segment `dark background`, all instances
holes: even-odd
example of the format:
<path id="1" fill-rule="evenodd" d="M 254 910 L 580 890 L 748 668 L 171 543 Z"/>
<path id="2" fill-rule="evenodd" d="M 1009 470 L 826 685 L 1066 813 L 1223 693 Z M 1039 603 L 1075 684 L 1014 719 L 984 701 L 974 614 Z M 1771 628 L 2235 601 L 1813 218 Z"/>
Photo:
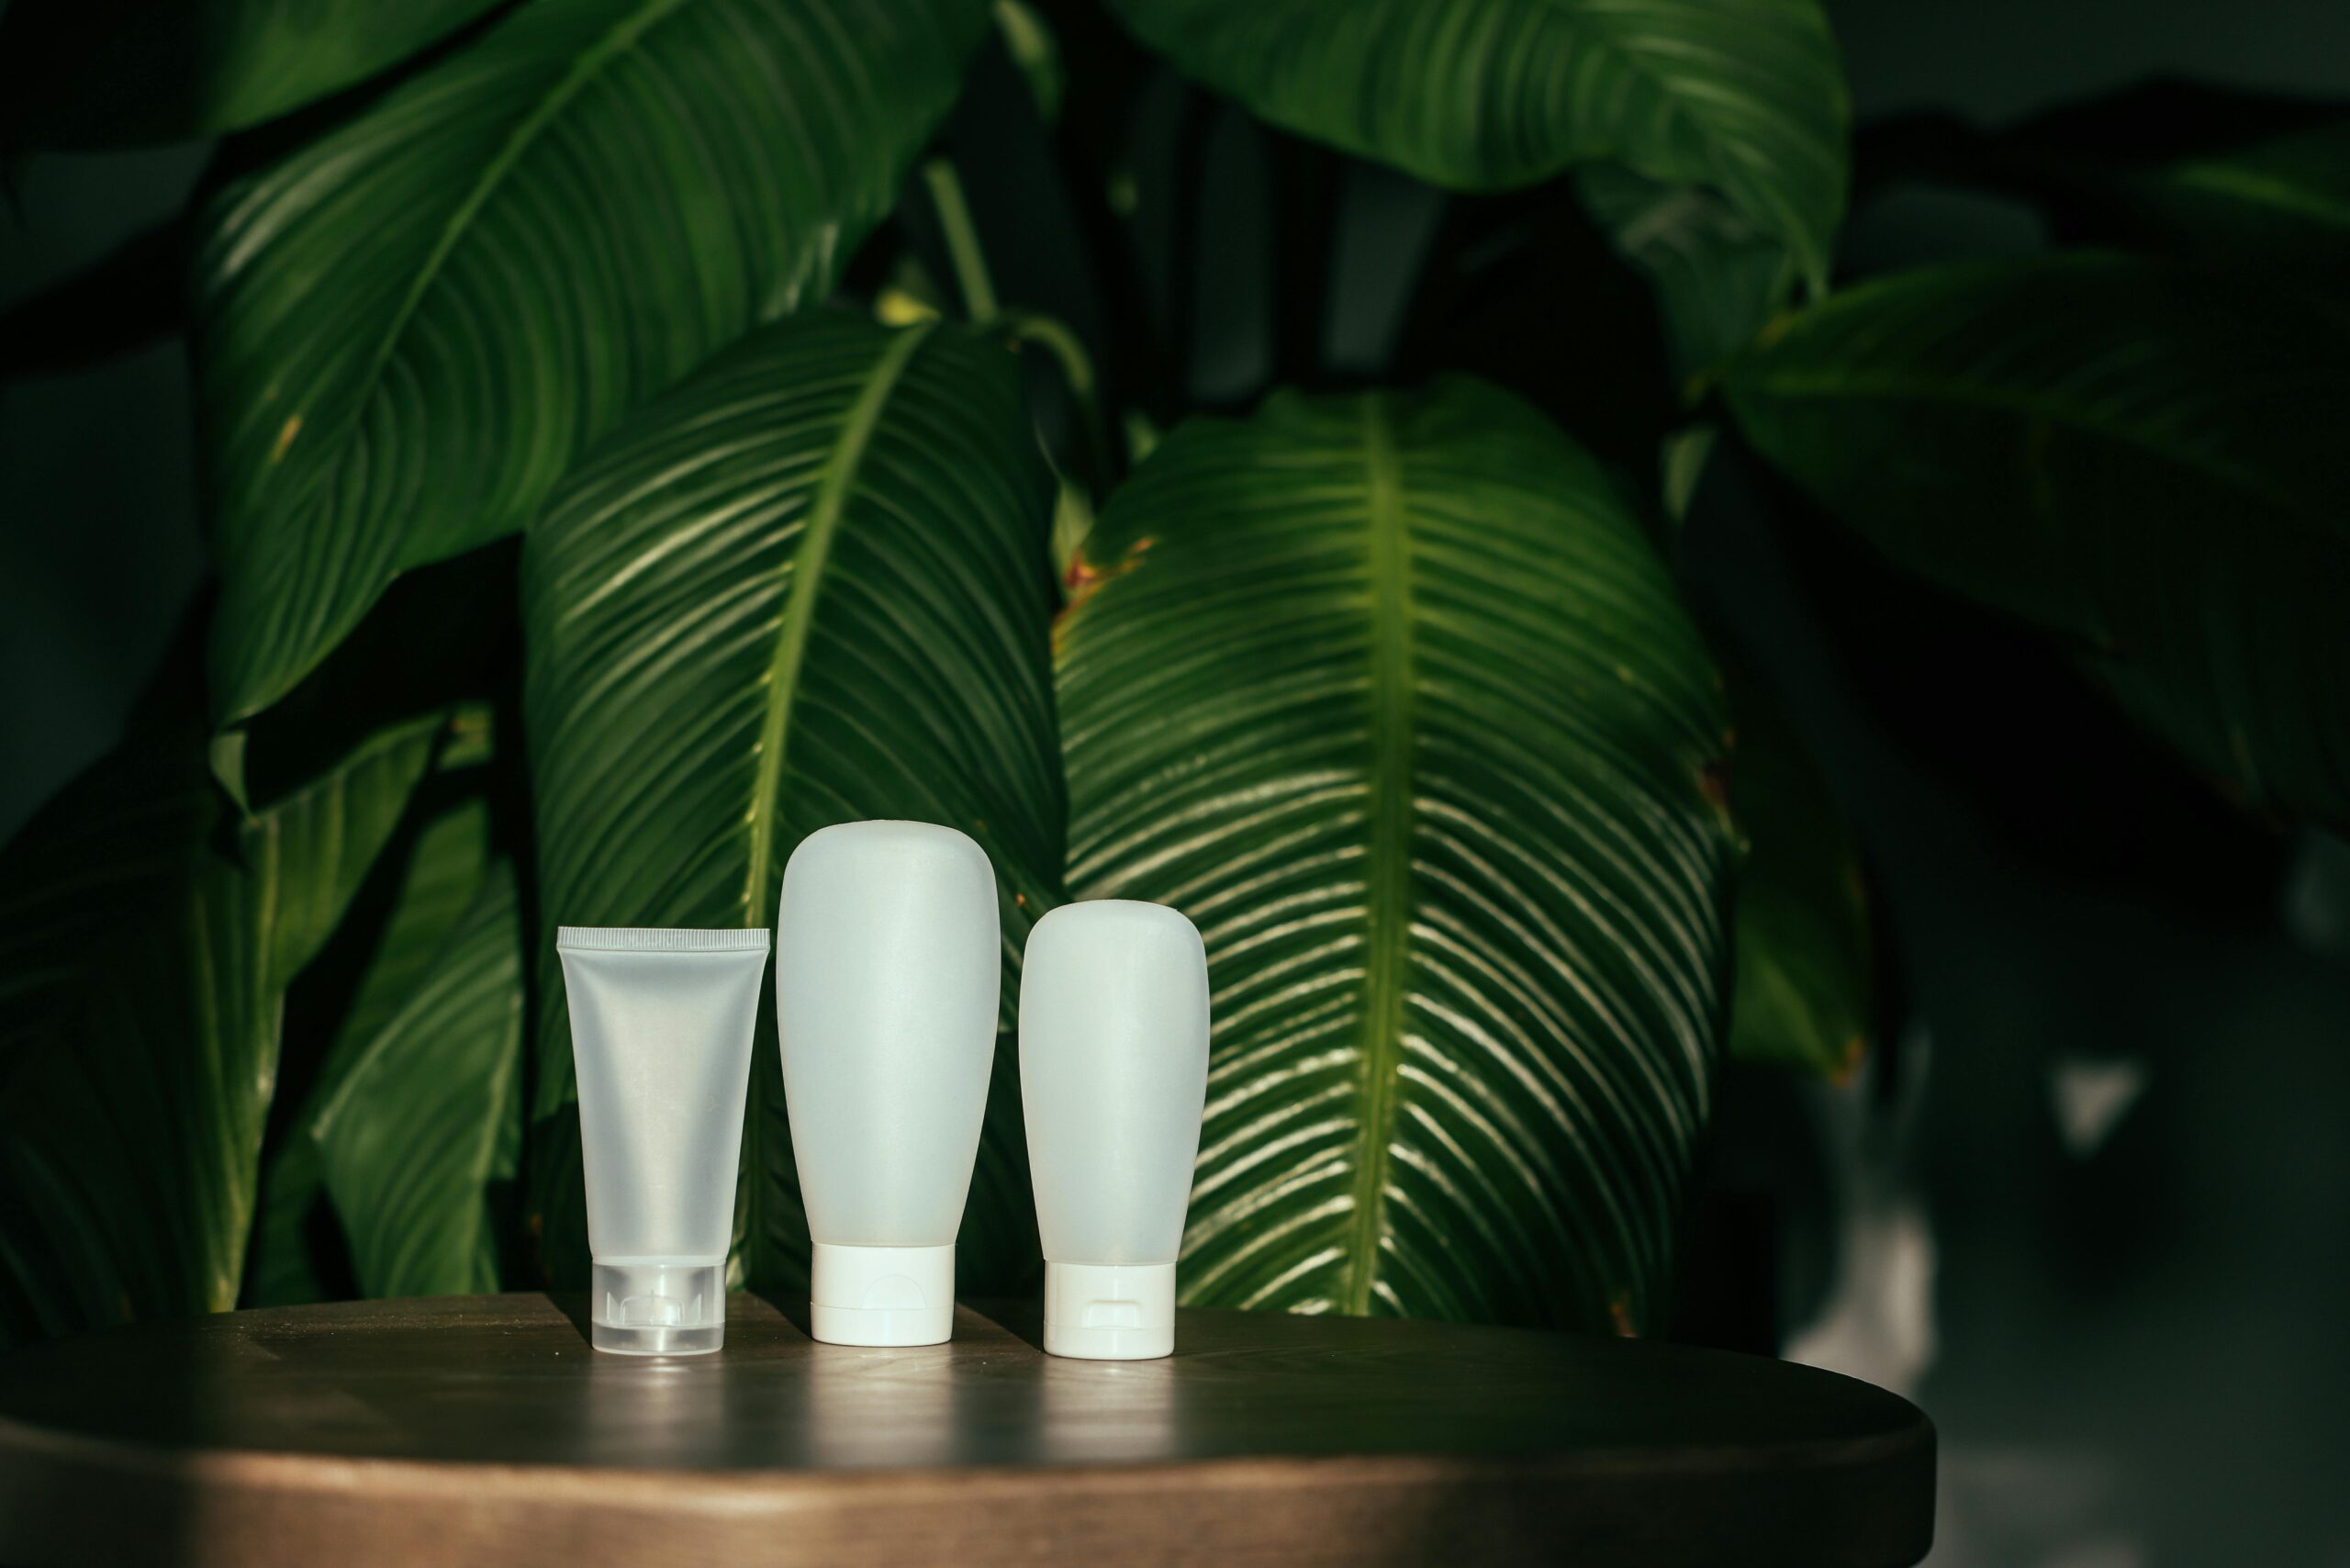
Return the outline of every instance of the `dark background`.
<path id="1" fill-rule="evenodd" d="M 1887 1036 L 1859 1077 L 1841 1087 L 1734 1071 L 1693 1229 L 1681 1332 L 1848 1370 L 1917 1398 L 1942 1431 L 1939 1568 L 2121 1568 L 2179 1563 L 2350 1564 L 2350 846 L 2242 823 L 2109 715 L 2029 639 L 1900 583 L 1818 532 L 1733 461 L 1711 469 L 1682 543 L 1695 586 L 1762 653 L 1856 823 L 1873 873 L 1887 979 Z M 0 837 L 112 740 L 191 597 L 199 569 L 185 368 L 174 341 L 75 374 L 0 388 Z M 2336 0 L 1829 0 L 1860 119 L 1946 109 L 1994 126 L 2163 74 L 2277 94 L 2350 99 L 2350 7 Z M 0 215 L 0 305 L 73 273 L 183 202 L 207 154 L 196 146 L 120 155 L 33 158 L 18 173 L 17 215 Z M 1264 253 L 1246 215 L 1267 189 L 1263 140 L 1228 115 L 1209 154 L 1236 238 L 1201 263 L 1202 333 L 1188 375 L 1207 399 L 1249 396 L 1272 359 Z M 1432 204 L 1399 181 L 1351 179 L 1326 353 L 1337 366 L 1376 362 Z M 1919 188 L 1896 190 L 1854 213 L 1842 246 L 1848 271 L 2038 245 L 2038 219 L 2001 201 Z"/>

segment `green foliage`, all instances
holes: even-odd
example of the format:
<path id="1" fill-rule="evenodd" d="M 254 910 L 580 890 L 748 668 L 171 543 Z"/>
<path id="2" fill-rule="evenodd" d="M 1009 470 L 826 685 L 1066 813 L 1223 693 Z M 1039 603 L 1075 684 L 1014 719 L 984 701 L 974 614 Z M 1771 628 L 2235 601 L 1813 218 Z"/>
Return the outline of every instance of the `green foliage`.
<path id="1" fill-rule="evenodd" d="M 520 913 L 511 866 L 501 859 L 486 868 L 463 914 L 380 1026 L 357 1037 L 361 1046 L 308 1133 L 318 1150 L 321 1179 L 348 1240 L 358 1283 L 371 1296 L 494 1292 L 499 1280 L 499 1244 L 493 1189 L 514 1182 L 520 1155 L 522 1013 Z"/>
<path id="2" fill-rule="evenodd" d="M 1587 162 L 1617 162 L 1655 181 L 1708 186 L 1755 230 L 1785 242 L 1814 286 L 1824 285 L 1832 239 L 1845 197 L 1848 102 L 1827 24 L 1814 0 L 1466 0 L 1433 6 L 1415 0 L 1109 0 L 1134 33 L 1187 73 L 1277 124 L 1456 190 L 1521 186 Z"/>
<path id="3" fill-rule="evenodd" d="M 110 144 L 247 125 L 188 218 L 3 324 L 19 367 L 67 363 L 65 327 L 197 243 L 194 349 L 210 543 L 209 692 L 173 689 L 0 856 L 0 1332 L 13 1338 L 257 1300 L 575 1282 L 585 1260 L 577 1122 L 553 926 L 766 926 L 786 858 L 835 821 L 912 816 L 953 824 L 987 847 L 1002 882 L 1006 1027 L 1029 925 L 1069 890 L 1167 900 L 1201 924 L 1215 1006 L 1212 1084 L 1182 1287 L 1192 1301 L 1651 1330 L 1665 1322 L 1682 1202 L 1723 1053 L 1832 1073 L 1866 1040 L 1872 987 L 1852 835 L 1762 693 L 1725 698 L 1667 564 L 1649 542 L 1679 521 L 1717 447 L 1744 443 L 1887 556 L 1942 587 L 2045 630 L 2146 722 L 2247 801 L 2340 826 L 2350 821 L 2350 324 L 2334 288 L 2344 253 L 2344 122 L 2123 164 L 1969 133 L 1942 176 L 2006 183 L 2092 235 L 2145 253 L 2069 253 L 1865 282 L 1822 301 L 1845 199 L 1847 96 L 1816 0 L 1112 0 L 1104 16 L 1000 0 L 192 0 L 152 27 L 115 26 L 118 6 L 17 0 L 0 23 L 0 116 L 9 143 Z M 1388 364 L 1348 367 L 1343 387 L 1255 388 L 1248 418 L 1185 418 L 1192 254 L 1225 241 L 1225 215 L 1134 156 L 1135 104 L 1170 71 L 1229 95 L 1275 127 L 1280 363 L 1297 380 L 1338 382 L 1312 328 L 1327 305 L 1337 148 L 1440 189 L 1439 235 Z M 787 1294 L 805 1284 L 800 1215 L 770 1013 L 763 1007 L 739 1189 L 735 1274 Z M 972 1289 L 1025 1289 L 1037 1259 L 1009 1036 L 1002 1040 L 962 1249 Z M 1169 162 L 1199 165 L 1208 116 L 1182 112 Z M 88 349 L 159 331 L 168 312 L 123 312 Z"/>
<path id="4" fill-rule="evenodd" d="M 1201 924 L 1210 955 L 1215 1030 L 1208 1111 L 1185 1248 L 1184 1296 L 1199 1304 L 1651 1327 L 1662 1317 L 1678 1200 L 1706 1117 L 1727 968 L 1728 825 L 1705 790 L 1727 736 L 1719 694 L 1702 644 L 1623 498 L 1591 460 L 1528 407 L 1483 384 L 1449 380 L 1422 395 L 1273 399 L 1248 422 L 1195 420 L 1174 431 L 1113 500 L 1083 547 L 1084 585 L 1058 637 L 1076 892 L 1174 903 Z"/>
<path id="5" fill-rule="evenodd" d="M 854 245 L 889 209 L 911 159 L 953 99 L 963 57 L 987 23 L 981 0 L 540 0 L 346 123 L 220 193 L 207 213 L 197 345 L 208 498 L 224 588 L 209 654 L 215 711 L 233 722 L 274 702 L 354 627 L 397 574 L 518 530 L 586 443 L 631 407 L 753 326 L 826 297 Z"/>
<path id="6" fill-rule="evenodd" d="M 88 148 L 178 140 L 239 129 L 280 116 L 369 77 L 490 11 L 502 0 L 183 0 L 159 6 L 143 0 L 13 0 L 0 15 L 0 147 Z"/>
<path id="7" fill-rule="evenodd" d="M 324 1105 L 339 1096 L 352 1070 L 394 1026 L 433 978 L 435 963 L 484 889 L 494 862 L 487 802 L 470 794 L 450 807 L 430 812 L 405 846 L 395 845 L 374 875 L 391 884 L 387 911 L 308 1092 L 267 1168 L 245 1294 L 253 1305 L 290 1305 L 329 1299 L 337 1259 L 319 1257 L 322 1233 L 349 1248 L 327 1194 L 326 1172 L 315 1132 Z M 366 1116 L 400 1119 L 404 1108 L 370 1100 L 346 1103 L 342 1114 L 346 1140 Z M 352 1211 L 353 1226 L 374 1226 L 379 1218 L 363 1207 Z M 445 769 L 458 748 L 453 746 L 442 758 Z"/>
<path id="8" fill-rule="evenodd" d="M 1664 330 L 1669 366 L 1676 377 L 1698 376 L 1749 343 L 1794 295 L 1795 262 L 1786 248 L 1740 218 L 1718 196 L 1700 186 L 1662 185 L 1617 166 L 1601 164 L 1582 171 L 1575 181 L 1582 201 L 1618 252 L 1651 281 Z"/>
<path id="9" fill-rule="evenodd" d="M 2350 263 L 2350 123 L 2335 123 L 2240 147 L 2181 158 L 2150 170 L 2132 171 L 2112 182 L 2124 232 L 2158 248 L 2207 260 L 2254 260 L 2337 281 Z"/>
<path id="10" fill-rule="evenodd" d="M 1869 1048 L 1874 976 L 1868 908 L 1858 846 L 1828 787 L 1775 697 L 1739 658 L 1726 660 L 1736 733 L 1729 796 L 1748 847 L 1737 875 L 1735 930 L 1736 965 L 1728 1051 L 1733 1059 L 1841 1077 L 1855 1070 Z"/>
<path id="11" fill-rule="evenodd" d="M 288 983 L 326 941 L 431 759 L 442 720 L 414 721 L 382 733 L 302 790 L 245 815 L 234 812 L 214 785 L 194 715 L 170 712 L 70 786 L 0 859 L 0 1326 L 12 1338 L 235 1305 L 255 1204 L 263 1134 L 278 1064 L 281 1002 Z"/>
<path id="12" fill-rule="evenodd" d="M 1005 1027 L 1015 1018 L 1017 962 L 1029 925 L 1058 900 L 1063 817 L 1047 648 L 1050 478 L 1024 425 L 1015 361 L 1002 347 L 937 323 L 893 331 L 849 316 L 819 312 L 764 331 L 618 430 L 565 485 L 527 542 L 523 611 L 530 661 L 526 694 L 548 955 L 554 924 L 772 927 L 788 853 L 810 832 L 845 819 L 912 818 L 955 825 L 985 846 L 1002 883 Z M 805 1287 L 808 1238 L 792 1164 L 770 1010 L 761 1010 L 734 1257 L 743 1279 L 767 1289 Z M 1035 1254 L 1015 1109 L 998 1097 L 966 1238 L 966 1278 L 1004 1278 Z M 535 1120 L 574 1124 L 567 1015 L 543 1009 Z M 562 1216 L 579 1203 L 576 1149 L 548 1143 L 532 1185 L 545 1236 L 576 1238 Z M 557 1256 L 558 1271 L 585 1267 L 585 1257 Z"/>
<path id="13" fill-rule="evenodd" d="M 1804 315 L 1728 372 L 1729 402 L 1755 447 L 1897 563 L 2060 634 L 2134 714 L 2247 801 L 2339 825 L 2350 822 L 2350 624 L 2341 609 L 2350 572 L 2350 319 L 2226 276 L 2127 256 L 2073 255 L 1918 272 L 1852 289 Z"/>

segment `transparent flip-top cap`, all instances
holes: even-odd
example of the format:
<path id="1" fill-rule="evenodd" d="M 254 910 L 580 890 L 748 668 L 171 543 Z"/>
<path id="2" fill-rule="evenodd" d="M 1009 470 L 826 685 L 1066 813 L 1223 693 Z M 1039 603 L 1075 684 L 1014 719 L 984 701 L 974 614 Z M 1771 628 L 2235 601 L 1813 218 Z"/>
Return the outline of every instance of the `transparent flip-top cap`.
<path id="1" fill-rule="evenodd" d="M 592 1268 L 591 1341 L 596 1350 L 617 1353 L 652 1356 L 699 1354 L 718 1350 L 722 1346 L 725 1314 L 724 1266 L 722 1260 L 711 1262 L 596 1263 Z"/>

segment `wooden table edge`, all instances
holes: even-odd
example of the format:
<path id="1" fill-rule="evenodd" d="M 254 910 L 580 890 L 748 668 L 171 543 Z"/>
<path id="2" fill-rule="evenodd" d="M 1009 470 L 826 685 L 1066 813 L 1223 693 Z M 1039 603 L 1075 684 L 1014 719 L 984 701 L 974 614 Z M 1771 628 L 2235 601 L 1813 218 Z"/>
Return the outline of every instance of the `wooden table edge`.
<path id="1" fill-rule="evenodd" d="M 0 1561 L 12 1568 L 123 1562 L 241 1564 L 332 1561 L 341 1568 L 413 1562 L 554 1564 L 630 1540 L 643 1549 L 780 1564 L 927 1561 L 946 1517 L 978 1546 L 967 1564 L 1125 1560 L 1141 1534 L 1181 1537 L 1184 1562 L 1334 1563 L 1429 1561 L 1427 1533 L 1468 1512 L 1515 1514 L 1538 1496 L 1543 1514 L 1583 1520 L 1601 1537 L 1649 1506 L 1672 1510 L 1688 1476 L 1759 1496 L 1782 1482 L 1795 1460 L 1810 1477 L 1838 1473 L 1887 1499 L 1879 1528 L 1885 1568 L 1918 1562 L 1930 1543 L 1930 1529 L 1902 1529 L 1897 1498 L 1931 1481 L 1935 1434 L 1930 1421 L 1902 1431 L 1781 1446 L 1769 1454 L 1697 1448 L 1666 1457 L 1633 1450 L 1484 1456 L 1419 1453 L 1242 1456 L 1184 1462 L 812 1471 L 488 1463 L 252 1450 L 196 1451 L 59 1432 L 0 1416 Z M 1394 1544 L 1393 1557 L 1363 1557 L 1364 1531 Z M 1316 1550 L 1349 1541 L 1343 1558 Z"/>

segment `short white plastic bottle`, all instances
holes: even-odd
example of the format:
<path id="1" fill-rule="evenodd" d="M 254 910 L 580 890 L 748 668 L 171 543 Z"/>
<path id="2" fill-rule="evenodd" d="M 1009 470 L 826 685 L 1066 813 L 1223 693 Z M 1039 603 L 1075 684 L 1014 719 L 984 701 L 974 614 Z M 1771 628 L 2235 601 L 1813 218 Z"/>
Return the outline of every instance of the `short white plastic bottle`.
<path id="1" fill-rule="evenodd" d="M 1090 1359 L 1150 1359 L 1173 1350 L 1176 1269 L 1201 1129 L 1209 1053 L 1209 991 L 1203 944 L 1192 923 L 1172 908 L 1144 902 L 1106 900 L 1067 904 L 1047 913 L 1031 932 L 1023 965 L 1020 1008 L 1020 1067 L 1026 1132 L 1046 1271 L 1044 1348 L 1055 1355 Z"/>
<path id="2" fill-rule="evenodd" d="M 902 1346 L 941 1343 L 952 1336 L 955 1243 L 973 1173 L 996 1036 L 1002 957 L 996 882 L 985 852 L 968 836 L 940 824 L 873 820 L 825 827 L 800 844 L 786 868 L 777 929 L 777 1001 L 786 1101 L 801 1193 L 812 1238 L 811 1330 L 817 1340 L 851 1345 Z"/>

